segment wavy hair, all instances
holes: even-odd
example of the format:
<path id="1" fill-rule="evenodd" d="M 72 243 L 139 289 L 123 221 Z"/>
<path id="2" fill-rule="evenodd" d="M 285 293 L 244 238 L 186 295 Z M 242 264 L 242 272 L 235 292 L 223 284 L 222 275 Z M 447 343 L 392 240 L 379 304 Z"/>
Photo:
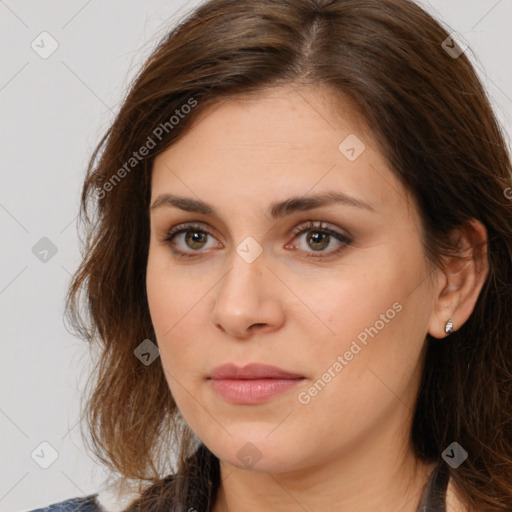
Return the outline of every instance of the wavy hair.
<path id="1" fill-rule="evenodd" d="M 94 454 L 121 479 L 142 481 L 150 487 L 130 510 L 211 510 L 219 484 L 219 460 L 203 445 L 197 446 L 197 439 L 182 419 L 169 389 L 160 360 L 146 367 L 133 353 L 144 339 L 155 339 L 146 296 L 145 279 L 149 239 L 149 207 L 152 163 L 157 155 L 182 136 L 200 111 L 222 98 L 262 91 L 281 85 L 328 86 L 334 96 L 350 100 L 367 123 L 394 173 L 419 203 L 425 253 L 432 265 L 441 265 L 444 257 L 458 253 L 449 234 L 476 218 L 486 227 L 489 272 L 470 319 L 442 343 L 427 336 L 428 348 L 411 431 L 411 441 L 418 458 L 435 462 L 447 446 L 456 440 L 470 455 L 460 467 L 450 470 L 452 481 L 471 509 L 501 512 L 512 511 L 512 174 L 510 152 L 487 95 L 465 52 L 456 58 L 444 45 L 451 32 L 416 3 L 406 0 L 209 0 L 185 16 L 160 42 L 129 87 L 117 116 L 98 144 L 90 160 L 81 196 L 80 218 L 86 237 L 82 242 L 83 259 L 69 287 L 65 314 L 76 332 L 96 349 L 97 362 L 88 384 L 92 384 L 84 410 Z M 176 469 L 169 463 L 171 449 L 177 453 Z"/>

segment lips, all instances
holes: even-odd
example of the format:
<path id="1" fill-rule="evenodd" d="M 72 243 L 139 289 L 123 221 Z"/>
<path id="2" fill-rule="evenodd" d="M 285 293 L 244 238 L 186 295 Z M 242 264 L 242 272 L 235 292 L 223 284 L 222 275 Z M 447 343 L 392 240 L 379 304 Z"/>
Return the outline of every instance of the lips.
<path id="1" fill-rule="evenodd" d="M 291 390 L 303 382 L 305 377 L 298 374 L 289 372 L 275 366 L 253 363 L 243 367 L 239 367 L 233 364 L 222 365 L 214 369 L 208 379 L 212 389 L 216 393 L 226 401 L 235 404 L 253 405 L 265 402 L 276 396 Z"/>
<path id="2" fill-rule="evenodd" d="M 223 380 L 227 379 L 238 380 L 263 379 L 300 379 L 305 377 L 301 375 L 289 372 L 277 367 L 269 365 L 253 363 L 249 364 L 244 367 L 239 367 L 230 363 L 215 368 L 212 372 L 209 378 L 216 380 Z"/>

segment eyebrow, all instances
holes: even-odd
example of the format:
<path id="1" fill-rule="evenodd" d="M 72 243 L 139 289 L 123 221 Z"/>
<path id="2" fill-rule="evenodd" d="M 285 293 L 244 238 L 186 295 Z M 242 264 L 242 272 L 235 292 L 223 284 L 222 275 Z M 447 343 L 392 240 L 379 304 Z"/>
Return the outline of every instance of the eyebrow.
<path id="1" fill-rule="evenodd" d="M 292 197 L 282 201 L 271 203 L 268 210 L 273 219 L 279 219 L 296 212 L 305 211 L 334 204 L 341 204 L 376 212 L 375 208 L 370 204 L 360 199 L 355 198 L 341 192 L 327 192 L 314 195 L 298 196 Z M 175 207 L 185 211 L 214 216 L 219 216 L 215 208 L 210 204 L 204 201 L 182 196 L 166 193 L 158 196 L 151 206 L 152 211 L 164 206 L 171 207 Z"/>

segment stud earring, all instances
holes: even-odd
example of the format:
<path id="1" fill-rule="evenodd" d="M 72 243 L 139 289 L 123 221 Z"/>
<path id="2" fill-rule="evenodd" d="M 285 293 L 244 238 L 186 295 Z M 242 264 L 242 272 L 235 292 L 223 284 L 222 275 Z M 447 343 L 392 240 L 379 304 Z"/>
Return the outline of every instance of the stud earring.
<path id="1" fill-rule="evenodd" d="M 451 319 L 449 319 L 446 324 L 445 327 L 445 332 L 448 334 L 452 334 L 450 333 L 454 332 L 453 323 Z"/>

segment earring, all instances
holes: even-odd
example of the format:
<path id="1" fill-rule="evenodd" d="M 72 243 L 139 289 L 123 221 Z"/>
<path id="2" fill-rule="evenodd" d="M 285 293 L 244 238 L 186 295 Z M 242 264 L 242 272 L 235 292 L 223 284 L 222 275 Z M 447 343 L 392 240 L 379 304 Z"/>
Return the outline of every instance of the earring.
<path id="1" fill-rule="evenodd" d="M 454 332 L 453 323 L 451 319 L 449 319 L 446 324 L 445 327 L 445 332 L 448 334 L 452 334 L 450 333 Z"/>

